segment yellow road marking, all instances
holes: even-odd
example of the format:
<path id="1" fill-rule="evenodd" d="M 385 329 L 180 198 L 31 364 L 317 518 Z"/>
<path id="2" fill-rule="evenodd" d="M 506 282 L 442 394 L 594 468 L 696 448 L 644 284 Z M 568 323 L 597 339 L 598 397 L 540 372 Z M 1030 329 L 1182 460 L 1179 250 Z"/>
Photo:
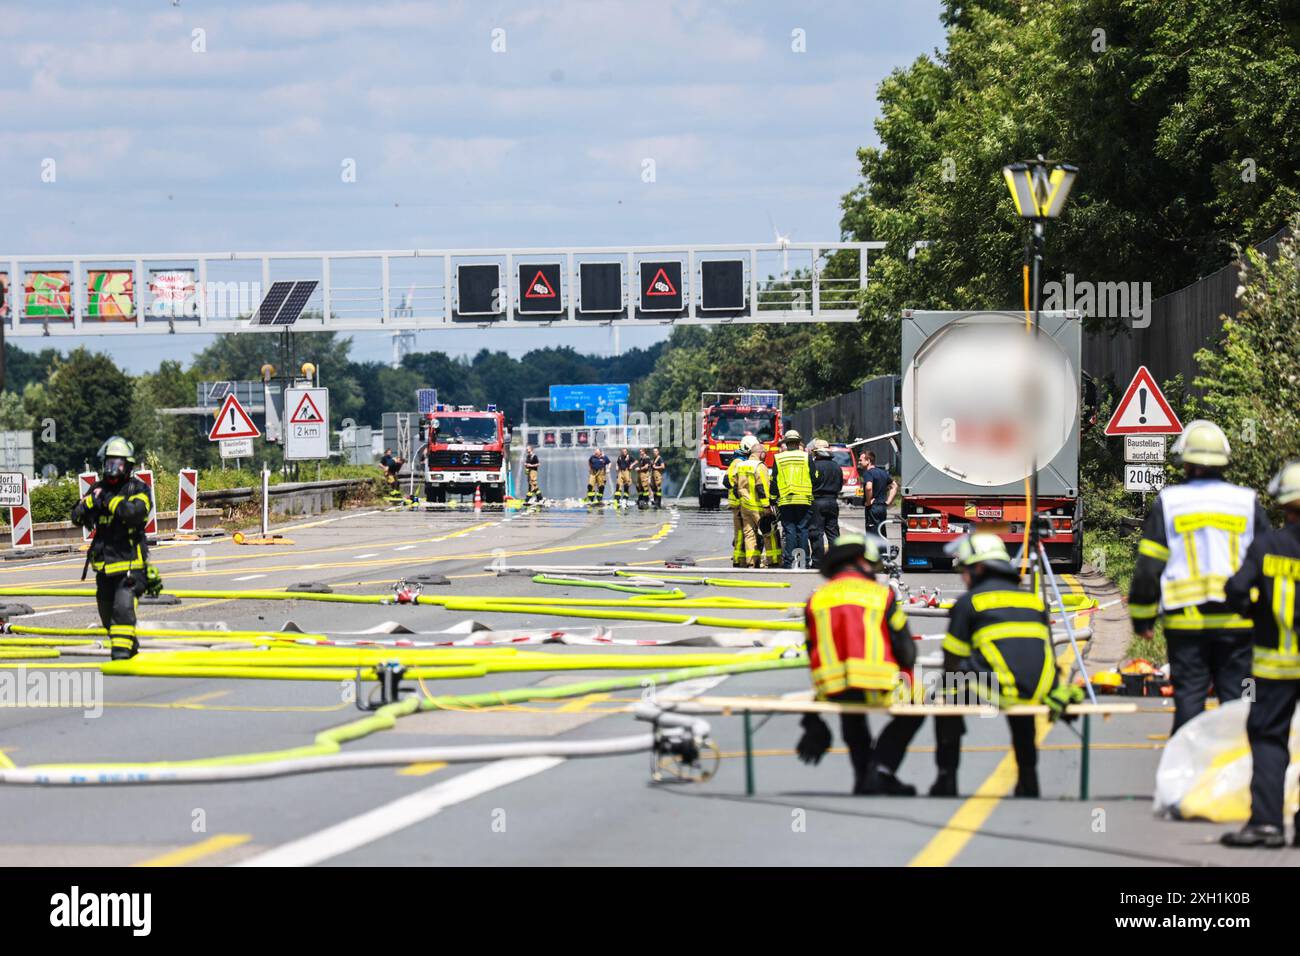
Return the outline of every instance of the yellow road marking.
<path id="1" fill-rule="evenodd" d="M 207 856 L 248 842 L 251 838 L 251 834 L 220 834 L 208 838 L 190 846 L 181 848 L 134 864 L 139 867 L 169 867 L 185 865 Z"/>
<path id="2" fill-rule="evenodd" d="M 414 763 L 402 768 L 397 771 L 398 775 L 411 776 L 423 776 L 428 775 L 444 768 L 448 765 L 446 762 L 435 761 L 431 762 L 420 762 Z"/>
<path id="3" fill-rule="evenodd" d="M 950 818 L 944 826 L 909 863 L 909 867 L 933 866 L 938 867 L 947 866 L 962 850 L 983 825 L 1003 798 L 1013 791 L 1017 778 L 1016 759 L 1013 752 L 1008 752 L 1001 760 L 993 772 Z M 1040 743 L 1051 727 L 1050 723 L 1040 719 L 1035 738 Z"/>
<path id="4" fill-rule="evenodd" d="M 231 690 L 217 690 L 171 702 L 177 705 L 192 705 L 228 695 Z"/>
<path id="5" fill-rule="evenodd" d="M 592 704 L 610 700 L 612 695 L 608 693 L 593 693 L 568 701 L 557 708 L 555 712 L 568 713 L 580 713 L 586 711 Z"/>
<path id="6" fill-rule="evenodd" d="M 17 748 L 0 748 L 0 769 L 14 769 L 16 766 L 10 758 L 9 759 L 8 753 Z"/>

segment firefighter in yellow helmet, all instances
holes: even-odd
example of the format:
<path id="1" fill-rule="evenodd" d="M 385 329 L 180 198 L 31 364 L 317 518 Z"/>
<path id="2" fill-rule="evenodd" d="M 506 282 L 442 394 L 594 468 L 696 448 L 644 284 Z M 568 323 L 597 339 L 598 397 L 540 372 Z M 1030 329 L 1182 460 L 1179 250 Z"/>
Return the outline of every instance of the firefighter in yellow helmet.
<path id="1" fill-rule="evenodd" d="M 1023 704 L 1047 704 L 1059 716 L 1067 704 L 1082 699 L 1082 689 L 1060 685 L 1051 638 L 1049 613 L 1040 595 L 1024 591 L 1005 545 L 997 535 L 985 532 L 971 534 L 955 540 L 947 548 L 968 590 L 953 602 L 943 643 L 945 703 L 965 704 L 994 703 L 1001 707 Z M 962 716 L 944 716 L 935 719 L 937 779 L 930 790 L 930 796 L 956 796 L 961 740 L 966 728 Z M 1034 716 L 1008 716 L 1018 773 L 1015 796 L 1039 797 Z"/>
<path id="2" fill-rule="evenodd" d="M 102 444 L 98 453 L 102 468 L 102 476 L 75 506 L 71 516 L 73 523 L 93 531 L 94 535 L 87 556 L 87 565 L 96 571 L 96 601 L 101 622 L 108 632 L 113 660 L 132 658 L 140 650 L 136 634 L 136 606 L 138 598 L 147 592 L 156 593 L 161 589 L 161 580 L 147 562 L 148 552 L 145 528 L 151 508 L 150 488 L 132 474 L 135 459 L 133 446 L 121 436 L 113 436 Z"/>
<path id="3" fill-rule="evenodd" d="M 1254 491 L 1222 480 L 1231 452 L 1228 439 L 1217 425 L 1204 419 L 1189 422 L 1171 449 L 1182 465 L 1186 481 L 1162 489 L 1146 517 L 1129 594 L 1129 610 L 1135 634 L 1151 638 L 1157 617 L 1162 617 L 1174 692 L 1175 713 L 1172 734 L 1203 710 L 1212 685 L 1220 703 L 1241 698 L 1251 665 L 1251 622 L 1228 605 L 1224 585 L 1238 569 L 1255 536 L 1270 528 L 1266 512 Z"/>
<path id="4" fill-rule="evenodd" d="M 798 432 L 792 429 L 785 432 L 782 439 L 785 449 L 776 455 L 771 479 L 770 496 L 777 506 L 783 545 L 781 563 L 783 568 L 794 568 L 797 552 L 805 567 L 810 559 L 810 530 L 812 521 L 813 489 L 809 458 Z"/>
<path id="5" fill-rule="evenodd" d="M 737 487 L 737 472 L 742 467 L 746 467 L 753 449 L 759 443 L 755 437 L 747 434 L 742 439 L 724 475 L 723 485 L 727 492 L 728 502 L 732 510 L 733 522 L 733 567 L 751 567 L 751 557 L 746 554 L 744 538 L 744 516 Z"/>
<path id="6" fill-rule="evenodd" d="M 1269 485 L 1268 493 L 1284 511 L 1285 521 L 1283 528 L 1261 531 L 1250 544 L 1242 564 L 1225 586 L 1226 599 L 1233 609 L 1253 619 L 1254 646 L 1251 673 L 1255 680 L 1255 693 L 1246 722 L 1252 757 L 1250 821 L 1241 830 L 1222 835 L 1224 846 L 1280 848 L 1286 844 L 1283 820 L 1285 775 L 1290 761 L 1289 743 L 1290 731 L 1300 694 L 1300 650 L 1296 628 L 1300 607 L 1296 586 L 1300 583 L 1300 461 L 1291 461 L 1280 470 Z M 1300 814 L 1292 844 L 1300 846 Z"/>

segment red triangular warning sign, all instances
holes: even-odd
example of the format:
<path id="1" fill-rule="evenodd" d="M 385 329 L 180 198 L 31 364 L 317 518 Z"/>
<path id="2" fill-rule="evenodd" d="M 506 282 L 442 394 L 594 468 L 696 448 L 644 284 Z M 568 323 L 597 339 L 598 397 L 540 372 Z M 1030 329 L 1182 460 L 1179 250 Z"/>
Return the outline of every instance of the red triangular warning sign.
<path id="1" fill-rule="evenodd" d="M 209 433 L 209 441 L 260 437 L 260 431 L 232 392 L 226 398 Z"/>
<path id="2" fill-rule="evenodd" d="M 305 393 L 290 417 L 289 422 L 295 424 L 317 424 L 323 422 L 323 417 L 311 397 L 310 393 Z"/>
<path id="3" fill-rule="evenodd" d="M 1183 427 L 1147 368 L 1143 366 L 1138 369 L 1104 431 L 1109 436 L 1152 434 L 1158 435 L 1181 434 Z"/>
<path id="4" fill-rule="evenodd" d="M 645 293 L 646 297 L 661 296 L 677 296 L 677 290 L 666 274 L 665 269 L 661 267 L 647 287 Z"/>
<path id="5" fill-rule="evenodd" d="M 525 298 L 531 299 L 538 298 L 554 298 L 557 294 L 547 279 L 542 270 L 539 269 L 534 277 L 531 281 L 525 293 Z"/>

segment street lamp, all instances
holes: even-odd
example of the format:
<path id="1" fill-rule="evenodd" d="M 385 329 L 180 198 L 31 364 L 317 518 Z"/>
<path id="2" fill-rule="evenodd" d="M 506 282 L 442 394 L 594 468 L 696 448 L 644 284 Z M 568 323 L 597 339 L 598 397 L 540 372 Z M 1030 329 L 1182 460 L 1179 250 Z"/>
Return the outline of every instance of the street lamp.
<path id="1" fill-rule="evenodd" d="M 1076 166 L 1047 160 L 1041 154 L 1032 160 L 1016 162 L 1003 167 L 1003 175 L 1013 199 L 1018 216 L 1032 223 L 1031 240 L 1026 246 L 1024 269 L 1024 289 L 1027 332 L 1032 311 L 1032 331 L 1036 344 L 1040 332 L 1039 293 L 1044 243 L 1044 225 L 1046 220 L 1059 218 L 1078 173 Z M 1035 437 L 1029 486 L 1025 557 L 1034 570 L 1034 589 L 1038 590 L 1042 570 L 1037 506 L 1038 500 L 1038 445 Z"/>

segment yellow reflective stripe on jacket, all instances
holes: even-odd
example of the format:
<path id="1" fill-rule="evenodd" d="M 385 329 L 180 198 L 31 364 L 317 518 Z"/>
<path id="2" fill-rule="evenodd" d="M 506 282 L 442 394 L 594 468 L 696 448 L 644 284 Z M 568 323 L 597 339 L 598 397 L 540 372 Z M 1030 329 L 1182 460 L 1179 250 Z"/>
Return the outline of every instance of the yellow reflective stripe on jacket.
<path id="1" fill-rule="evenodd" d="M 779 497 L 778 505 L 811 504 L 813 500 L 810 470 L 806 451 L 792 450 L 779 453 L 775 457 Z"/>
<path id="2" fill-rule="evenodd" d="M 899 670 L 897 664 L 884 659 L 884 635 L 881 627 L 883 614 L 890 594 L 888 587 L 865 579 L 848 579 L 829 583 L 813 594 L 808 606 L 811 613 L 819 664 L 812 674 L 814 688 L 820 697 L 841 692 L 851 687 L 868 690 L 891 690 L 897 682 Z M 863 655 L 843 661 L 839 658 L 831 625 L 831 610 L 848 605 L 861 607 L 863 615 L 862 625 L 864 634 Z"/>
<path id="3" fill-rule="evenodd" d="M 1137 550 L 1139 554 L 1161 561 L 1168 561 L 1170 554 L 1168 547 L 1152 540 L 1143 538 L 1139 541 Z"/>
<path id="4" fill-rule="evenodd" d="M 141 492 L 130 496 L 127 500 L 132 501 L 138 500 L 146 506 L 146 508 L 151 507 L 151 501 L 149 495 L 143 492 Z"/>
<path id="5" fill-rule="evenodd" d="M 1234 613 L 1214 614 L 1205 614 L 1195 613 L 1195 608 L 1185 609 L 1186 613 L 1170 613 L 1165 616 L 1164 625 L 1167 630 L 1193 631 L 1223 629 L 1250 629 L 1254 624 L 1248 619 Z"/>
<path id="6" fill-rule="evenodd" d="M 1274 578 L 1272 610 L 1278 631 L 1278 649 L 1280 653 L 1293 656 L 1300 655 L 1300 650 L 1297 646 L 1297 636 L 1295 626 L 1295 580 L 1290 578 Z"/>
<path id="7" fill-rule="evenodd" d="M 971 644 L 967 641 L 962 640 L 950 633 L 944 635 L 942 643 L 942 649 L 960 657 L 968 657 L 972 652 Z"/>
<path id="8" fill-rule="evenodd" d="M 901 607 L 897 607 L 889 619 L 889 625 L 891 629 L 896 631 L 900 630 L 907 625 L 907 618 L 906 614 Z"/>
<path id="9" fill-rule="evenodd" d="M 736 490 L 736 475 L 741 459 L 737 458 L 733 458 L 727 469 L 728 491 L 728 501 L 733 506 L 738 505 L 739 499 Z"/>
<path id="10" fill-rule="evenodd" d="M 83 500 L 84 505 L 88 508 L 93 508 L 94 506 L 93 495 L 87 494 Z"/>
<path id="11" fill-rule="evenodd" d="M 92 559 L 92 566 L 96 571 L 106 574 L 115 574 L 145 568 L 145 562 L 139 545 L 136 544 L 134 557 L 125 561 L 118 561 L 106 563 L 98 559 Z"/>
<path id="12" fill-rule="evenodd" d="M 121 495 L 116 495 L 109 500 L 108 505 L 108 510 L 110 514 L 114 514 L 118 506 L 126 499 Z"/>
<path id="13" fill-rule="evenodd" d="M 1021 608 L 1044 611 L 1045 609 L 1040 596 L 1034 593 L 1016 590 L 990 591 L 976 593 L 971 595 L 973 609 L 978 612 L 996 609 Z"/>
<path id="14" fill-rule="evenodd" d="M 1154 603 L 1148 604 L 1138 604 L 1130 602 L 1129 607 L 1130 616 L 1136 619 L 1146 620 L 1147 619 L 1154 619 L 1158 613 L 1158 604 Z"/>
<path id="15" fill-rule="evenodd" d="M 1163 595 L 1166 602 L 1175 602 L 1179 605 L 1204 603 L 1214 601 L 1221 602 L 1225 600 L 1225 588 L 1227 577 L 1222 575 L 1197 575 L 1192 552 L 1188 551 L 1189 570 L 1193 572 L 1191 576 L 1180 580 L 1167 580 L 1163 582 Z"/>

